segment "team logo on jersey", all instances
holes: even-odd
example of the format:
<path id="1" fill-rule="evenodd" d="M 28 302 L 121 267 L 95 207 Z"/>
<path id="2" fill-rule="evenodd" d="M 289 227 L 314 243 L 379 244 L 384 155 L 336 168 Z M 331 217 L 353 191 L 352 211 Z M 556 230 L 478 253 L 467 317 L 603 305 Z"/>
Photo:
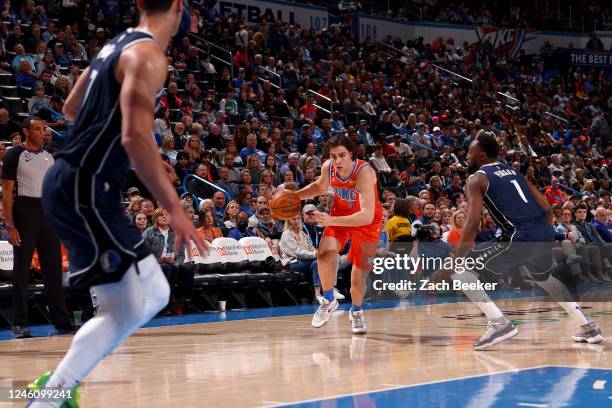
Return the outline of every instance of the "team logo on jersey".
<path id="1" fill-rule="evenodd" d="M 116 272 L 118 268 L 121 261 L 121 257 L 120 257 L 119 253 L 113 250 L 107 250 L 101 254 L 100 259 L 100 264 L 103 271 L 107 273 L 111 273 Z"/>
<path id="2" fill-rule="evenodd" d="M 98 53 L 97 58 L 101 60 L 105 59 L 114 52 L 116 48 L 115 44 L 106 44 Z"/>
<path id="3" fill-rule="evenodd" d="M 350 179 L 349 181 L 348 179 L 348 184 L 352 186 L 354 186 L 356 184 L 356 180 L 352 179 Z"/>
<path id="4" fill-rule="evenodd" d="M 356 201 L 358 201 L 358 192 L 354 189 L 348 188 L 334 187 L 334 192 L 337 198 L 346 203 L 348 208 L 353 208 Z"/>

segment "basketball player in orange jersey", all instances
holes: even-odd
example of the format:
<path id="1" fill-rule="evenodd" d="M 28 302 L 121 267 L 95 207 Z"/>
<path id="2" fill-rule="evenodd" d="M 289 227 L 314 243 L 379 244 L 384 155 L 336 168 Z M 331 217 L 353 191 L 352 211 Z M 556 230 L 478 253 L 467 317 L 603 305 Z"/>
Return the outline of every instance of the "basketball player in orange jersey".
<path id="1" fill-rule="evenodd" d="M 375 257 L 383 211 L 378 196 L 376 172 L 366 161 L 355 159 L 356 145 L 345 136 L 329 139 L 330 159 L 323 164 L 320 177 L 313 183 L 296 192 L 302 201 L 327 193 L 330 186 L 335 194 L 330 214 L 316 211 L 317 222 L 325 227 L 318 251 L 318 270 L 321 281 L 323 295 L 320 299 L 320 305 L 312 320 L 313 327 L 321 327 L 328 321 L 332 312 L 339 306 L 334 296 L 333 288 L 336 260 L 340 251 L 350 238 L 351 242 L 348 256 L 353 265 L 351 273 L 351 290 L 352 305 L 349 317 L 352 323 L 352 333 L 357 334 L 365 334 L 366 330 L 362 308 L 365 280 L 372 267 L 368 259 Z"/>

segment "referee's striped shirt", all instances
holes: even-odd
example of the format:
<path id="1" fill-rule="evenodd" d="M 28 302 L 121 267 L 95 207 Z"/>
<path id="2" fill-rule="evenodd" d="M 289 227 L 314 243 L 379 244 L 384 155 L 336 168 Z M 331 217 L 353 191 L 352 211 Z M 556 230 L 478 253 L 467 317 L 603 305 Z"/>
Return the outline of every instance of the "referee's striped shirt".
<path id="1" fill-rule="evenodd" d="M 25 144 L 21 144 L 7 151 L 4 159 L 3 172 L 3 178 L 9 180 L 14 180 L 16 195 L 26 197 L 41 198 L 42 192 L 42 185 L 44 177 L 48 169 L 53 165 L 54 161 L 53 156 L 44 149 L 37 152 L 30 151 L 26 148 Z"/>

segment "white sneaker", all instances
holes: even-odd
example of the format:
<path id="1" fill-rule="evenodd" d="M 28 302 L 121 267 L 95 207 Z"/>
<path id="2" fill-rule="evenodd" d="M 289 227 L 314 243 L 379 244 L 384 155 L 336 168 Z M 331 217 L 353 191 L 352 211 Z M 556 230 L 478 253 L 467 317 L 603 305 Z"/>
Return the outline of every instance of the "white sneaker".
<path id="1" fill-rule="evenodd" d="M 338 289 L 334 287 L 333 290 L 334 296 L 336 300 L 340 301 L 345 299 L 345 297 Z"/>
<path id="2" fill-rule="evenodd" d="M 352 334 L 366 334 L 366 327 L 363 312 L 363 310 L 355 311 L 350 310 L 349 315 L 349 319 L 352 323 Z"/>
<path id="3" fill-rule="evenodd" d="M 315 313 L 312 320 L 312 326 L 316 328 L 323 326 L 328 321 L 330 317 L 332 312 L 337 309 L 338 303 L 335 298 L 331 303 L 323 297 L 319 297 L 320 305 L 318 309 Z"/>

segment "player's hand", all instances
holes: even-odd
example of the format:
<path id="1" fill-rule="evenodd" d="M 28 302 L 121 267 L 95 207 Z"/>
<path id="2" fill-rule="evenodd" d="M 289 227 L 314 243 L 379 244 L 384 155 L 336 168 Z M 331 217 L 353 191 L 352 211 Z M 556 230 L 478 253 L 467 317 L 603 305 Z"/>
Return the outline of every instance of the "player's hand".
<path id="1" fill-rule="evenodd" d="M 316 211 L 314 211 L 315 217 L 318 224 L 324 227 L 333 225 L 332 224 L 332 217 L 328 214 L 324 212 Z"/>
<path id="2" fill-rule="evenodd" d="M 175 234 L 174 253 L 178 253 L 181 246 L 185 244 L 185 253 L 186 261 L 191 260 L 191 254 L 192 244 L 195 244 L 200 254 L 203 256 L 208 253 L 210 247 L 209 243 L 200 237 L 192 223 L 180 207 L 175 212 L 170 214 L 170 224 Z"/>
<path id="3" fill-rule="evenodd" d="M 10 227 L 8 230 L 8 242 L 13 246 L 20 246 L 21 244 L 20 234 L 19 233 L 15 227 Z"/>
<path id="4" fill-rule="evenodd" d="M 168 162 L 162 161 L 163 170 L 164 170 L 169 181 L 172 183 L 176 180 L 177 177 L 174 169 Z"/>

